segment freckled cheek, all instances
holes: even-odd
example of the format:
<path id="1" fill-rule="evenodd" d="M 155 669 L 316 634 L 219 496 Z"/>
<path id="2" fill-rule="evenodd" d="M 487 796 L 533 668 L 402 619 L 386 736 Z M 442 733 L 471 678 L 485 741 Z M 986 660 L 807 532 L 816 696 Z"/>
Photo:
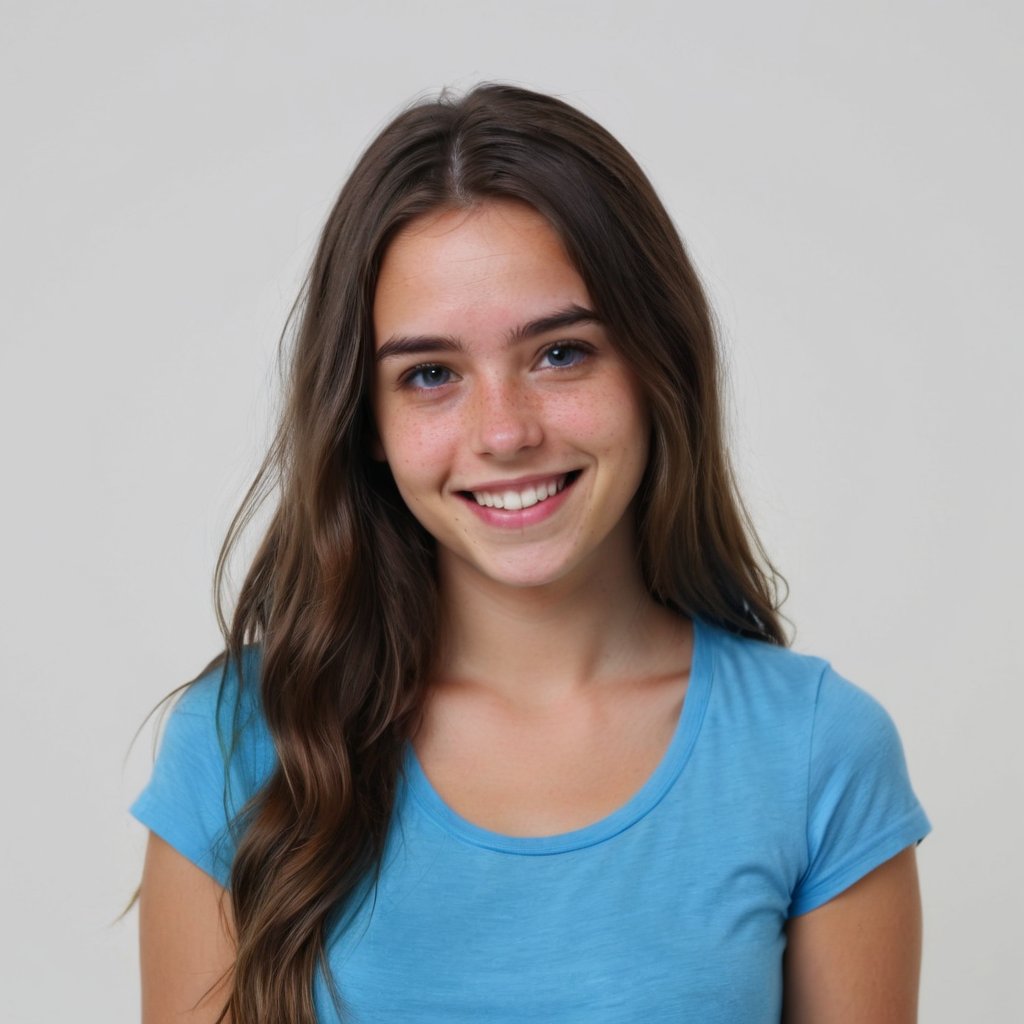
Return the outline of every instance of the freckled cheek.
<path id="1" fill-rule="evenodd" d="M 402 488 L 430 486 L 444 479 L 452 468 L 460 437 L 459 431 L 451 426 L 434 421 L 427 422 L 412 417 L 382 425 L 384 448 L 393 473 Z"/>
<path id="2" fill-rule="evenodd" d="M 606 454 L 628 454 L 634 448 L 638 456 L 645 459 L 649 436 L 649 415 L 633 395 L 609 388 L 607 392 L 591 396 L 585 401 L 563 405 L 550 411 L 549 425 L 565 437 L 576 439 L 577 443 Z"/>

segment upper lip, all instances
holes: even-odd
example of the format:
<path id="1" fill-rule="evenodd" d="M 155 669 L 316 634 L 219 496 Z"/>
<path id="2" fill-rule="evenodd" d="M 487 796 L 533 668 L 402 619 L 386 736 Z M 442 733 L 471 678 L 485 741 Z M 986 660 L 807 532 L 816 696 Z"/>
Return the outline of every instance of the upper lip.
<path id="1" fill-rule="evenodd" d="M 570 469 L 550 472 L 545 474 L 535 474 L 511 479 L 486 482 L 458 489 L 462 491 L 475 492 L 498 492 L 522 490 L 524 488 L 564 477 L 575 471 Z"/>

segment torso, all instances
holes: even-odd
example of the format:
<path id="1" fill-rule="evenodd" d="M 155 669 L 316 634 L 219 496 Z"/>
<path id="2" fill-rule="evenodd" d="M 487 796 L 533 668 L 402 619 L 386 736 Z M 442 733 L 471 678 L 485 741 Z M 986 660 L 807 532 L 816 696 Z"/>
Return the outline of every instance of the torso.
<path id="1" fill-rule="evenodd" d="M 679 720 L 689 679 L 689 644 L 683 670 L 631 680 L 597 691 L 589 699 L 532 710 L 510 708 L 507 702 L 474 686 L 437 686 L 428 700 L 423 725 L 413 743 L 420 765 L 438 794 L 452 810 L 476 826 L 510 836 L 546 836 L 577 830 L 603 819 L 623 806 L 643 787 L 665 755 Z"/>

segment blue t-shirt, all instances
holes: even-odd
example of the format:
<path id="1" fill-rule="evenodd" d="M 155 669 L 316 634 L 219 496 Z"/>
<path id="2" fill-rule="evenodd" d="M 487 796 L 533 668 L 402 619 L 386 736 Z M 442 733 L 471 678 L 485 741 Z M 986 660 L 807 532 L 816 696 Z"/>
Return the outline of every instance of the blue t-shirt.
<path id="1" fill-rule="evenodd" d="M 328 944 L 328 961 L 351 1021 L 361 1024 L 521 1024 L 528 1021 L 597 1024 L 699 1021 L 703 1024 L 778 1024 L 782 1001 L 782 963 L 787 919 L 817 908 L 931 830 L 911 787 L 897 730 L 883 707 L 819 659 L 729 633 L 697 619 L 690 681 L 677 728 L 660 764 L 641 789 L 613 814 L 584 828 L 551 837 L 510 837 L 478 827 L 448 808 L 408 747 L 378 888 Z M 228 740 L 238 679 L 233 674 L 218 712 L 219 669 L 193 685 L 176 705 L 167 725 L 151 781 L 130 809 L 135 817 L 227 887 L 232 849 L 224 825 L 274 768 L 275 755 L 257 706 L 258 648 L 249 648 L 243 668 L 242 732 L 225 793 L 222 741 Z M 323 977 L 317 976 L 314 993 L 321 1021 L 336 1021 Z"/>

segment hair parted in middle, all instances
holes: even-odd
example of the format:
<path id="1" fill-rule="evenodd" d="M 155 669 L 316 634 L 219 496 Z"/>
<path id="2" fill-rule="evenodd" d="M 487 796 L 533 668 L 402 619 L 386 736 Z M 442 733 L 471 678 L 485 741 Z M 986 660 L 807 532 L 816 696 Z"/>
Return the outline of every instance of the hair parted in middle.
<path id="1" fill-rule="evenodd" d="M 651 417 L 650 458 L 637 499 L 637 554 L 648 590 L 659 603 L 741 634 L 784 645 L 776 581 L 738 497 L 725 447 L 714 324 L 705 295 L 673 223 L 638 164 L 612 136 L 587 116 L 558 99 L 511 86 L 491 84 L 410 106 L 383 129 L 359 160 L 328 218 L 300 301 L 283 416 L 273 445 L 232 524 L 218 562 L 215 586 L 226 650 L 205 669 L 234 662 L 240 675 L 245 644 L 261 645 L 259 696 L 280 764 L 237 821 L 231 892 L 238 947 L 228 1006 L 232 1020 L 313 1023 L 312 981 L 338 908 L 380 864 L 405 742 L 416 730 L 440 637 L 434 542 L 403 504 L 386 465 L 373 459 L 373 305 L 377 278 L 387 246 L 403 228 L 422 215 L 502 199 L 527 203 L 551 223 L 587 288 L 595 312 L 642 386 Z M 241 589 L 229 627 L 220 598 L 229 553 L 263 501 L 276 487 L 279 503 Z"/>

